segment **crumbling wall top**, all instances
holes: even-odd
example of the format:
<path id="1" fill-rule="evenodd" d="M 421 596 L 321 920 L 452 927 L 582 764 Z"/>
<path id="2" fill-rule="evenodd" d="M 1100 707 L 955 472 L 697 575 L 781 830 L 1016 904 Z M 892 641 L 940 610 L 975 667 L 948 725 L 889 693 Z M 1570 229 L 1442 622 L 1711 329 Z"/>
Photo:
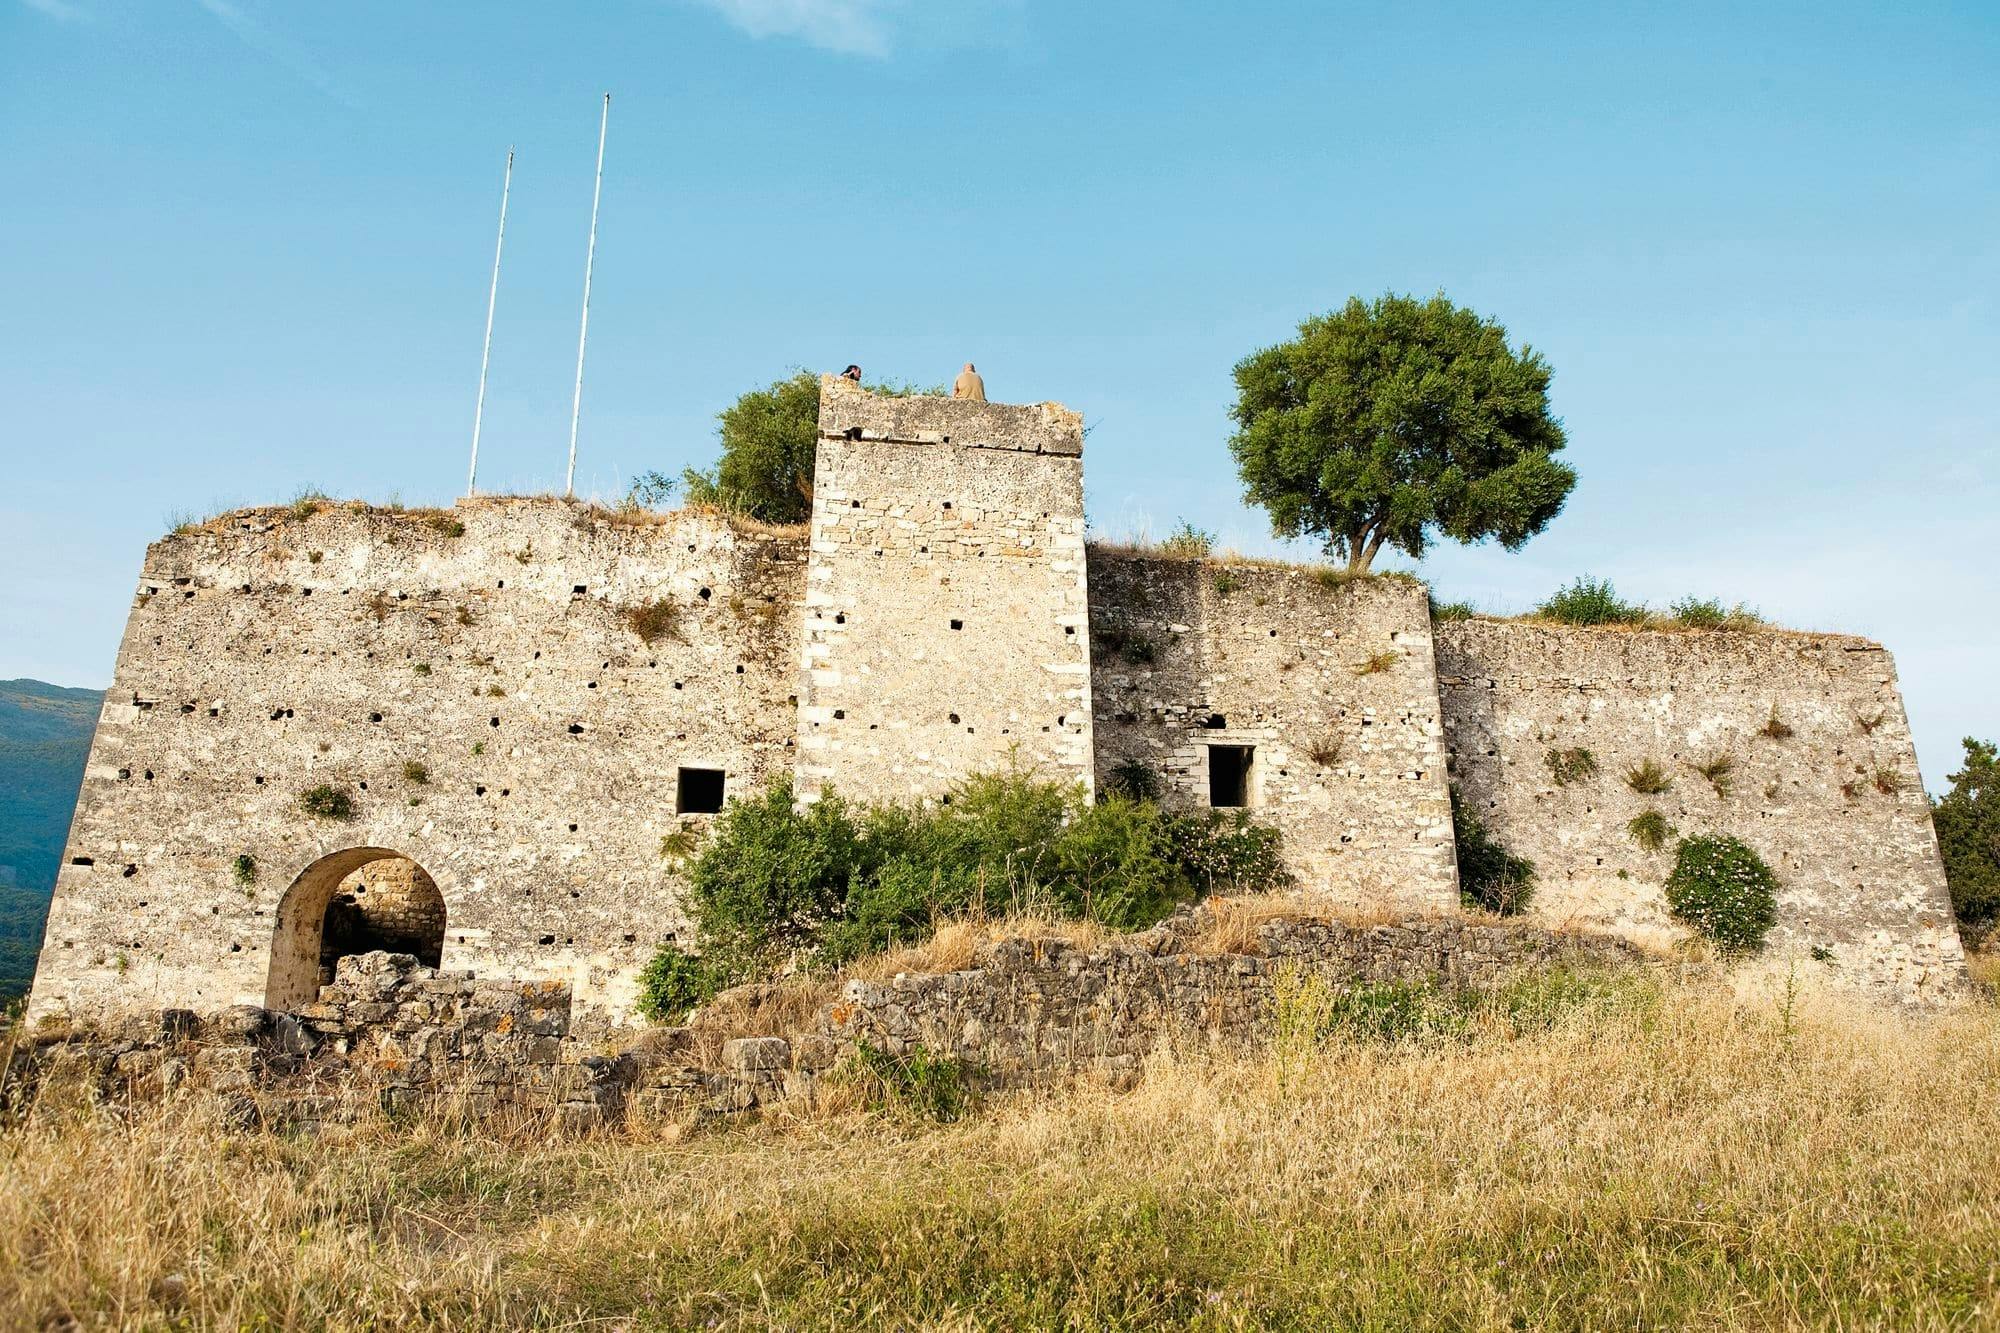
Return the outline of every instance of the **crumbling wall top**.
<path id="1" fill-rule="evenodd" d="M 1055 403 L 1012 405 L 933 395 L 892 396 L 877 394 L 838 375 L 822 375 L 818 426 L 822 437 L 889 441 L 916 444 L 946 444 L 1080 458 L 1083 435 L 1082 415 Z"/>

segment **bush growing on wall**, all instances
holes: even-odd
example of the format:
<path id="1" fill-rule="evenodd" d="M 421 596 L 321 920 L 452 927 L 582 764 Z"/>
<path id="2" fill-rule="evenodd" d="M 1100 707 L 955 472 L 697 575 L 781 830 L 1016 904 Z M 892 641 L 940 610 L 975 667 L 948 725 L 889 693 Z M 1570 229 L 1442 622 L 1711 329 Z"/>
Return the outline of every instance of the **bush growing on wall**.
<path id="1" fill-rule="evenodd" d="M 1776 921 L 1776 878 L 1766 863 L 1744 842 L 1728 835 L 1706 834 L 1682 839 L 1678 845 L 1676 864 L 1665 885 L 1666 900 L 1673 916 L 1700 931 L 1727 953 L 1750 953 L 1761 948 L 1766 934 Z"/>
<path id="2" fill-rule="evenodd" d="M 703 949 L 699 964 L 670 945 L 648 970 L 648 994 L 659 993 L 658 1012 L 675 1012 L 720 988 L 801 957 L 832 966 L 924 936 L 942 918 L 1033 910 L 1132 930 L 1159 921 L 1179 905 L 1218 888 L 1267 889 L 1285 881 L 1278 833 L 1234 812 L 1171 813 L 1149 801 L 1118 795 L 1087 804 L 1081 789 L 1017 774 L 992 774 L 966 780 L 938 805 L 851 806 L 831 792 L 804 810 L 795 809 L 788 780 L 728 806 L 689 872 L 691 907 Z"/>
<path id="3" fill-rule="evenodd" d="M 687 953 L 670 942 L 663 946 L 640 974 L 637 1009 L 644 1016 L 657 1022 L 678 1023 L 685 1019 L 690 1011 L 708 1000 L 727 983 L 728 977 L 712 960 Z"/>
<path id="4" fill-rule="evenodd" d="M 1493 838 L 1477 815 L 1469 809 L 1455 785 L 1451 789 L 1451 802 L 1462 905 L 1509 916 L 1524 909 L 1532 894 L 1536 870 L 1532 860 L 1515 855 Z"/>
<path id="5" fill-rule="evenodd" d="M 1582 576 L 1550 597 L 1537 609 L 1541 615 L 1568 624 L 1586 626 L 1617 624 L 1644 624 L 1650 615 L 1642 604 L 1627 603 L 1620 598 L 1609 581 Z"/>

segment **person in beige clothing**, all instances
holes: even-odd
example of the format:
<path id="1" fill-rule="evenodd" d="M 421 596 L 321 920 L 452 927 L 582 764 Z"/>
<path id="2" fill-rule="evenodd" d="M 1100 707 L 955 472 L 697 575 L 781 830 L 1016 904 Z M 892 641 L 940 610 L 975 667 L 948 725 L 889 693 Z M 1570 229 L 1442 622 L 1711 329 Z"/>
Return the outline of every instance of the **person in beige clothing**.
<path id="1" fill-rule="evenodd" d="M 977 373 L 973 364 L 968 362 L 955 380 L 952 391 L 952 397 L 982 402 L 986 401 L 986 394 L 982 377 Z"/>

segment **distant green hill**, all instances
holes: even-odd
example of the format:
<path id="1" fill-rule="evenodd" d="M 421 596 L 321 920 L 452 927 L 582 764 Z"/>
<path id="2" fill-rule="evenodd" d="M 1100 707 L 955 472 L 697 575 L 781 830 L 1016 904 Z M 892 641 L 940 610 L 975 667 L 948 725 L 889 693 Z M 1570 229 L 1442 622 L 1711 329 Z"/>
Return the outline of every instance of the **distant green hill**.
<path id="1" fill-rule="evenodd" d="M 50 899 L 104 692 L 60 687 L 33 680 L 0 681 L 0 1001 L 24 993 L 32 975 Z"/>

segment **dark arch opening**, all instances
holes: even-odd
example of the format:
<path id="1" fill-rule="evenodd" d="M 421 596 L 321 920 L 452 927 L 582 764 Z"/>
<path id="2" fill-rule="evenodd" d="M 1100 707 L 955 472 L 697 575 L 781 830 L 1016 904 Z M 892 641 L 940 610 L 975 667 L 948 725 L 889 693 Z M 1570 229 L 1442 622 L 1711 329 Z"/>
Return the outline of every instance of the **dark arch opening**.
<path id="1" fill-rule="evenodd" d="M 300 873 L 278 904 L 266 993 L 267 1008 L 292 1009 L 315 1000 L 320 986 L 330 982 L 339 958 L 374 951 L 414 954 L 426 967 L 440 965 L 447 919 L 443 898 L 431 876 L 418 863 L 388 848 L 352 848 L 320 858 Z"/>

